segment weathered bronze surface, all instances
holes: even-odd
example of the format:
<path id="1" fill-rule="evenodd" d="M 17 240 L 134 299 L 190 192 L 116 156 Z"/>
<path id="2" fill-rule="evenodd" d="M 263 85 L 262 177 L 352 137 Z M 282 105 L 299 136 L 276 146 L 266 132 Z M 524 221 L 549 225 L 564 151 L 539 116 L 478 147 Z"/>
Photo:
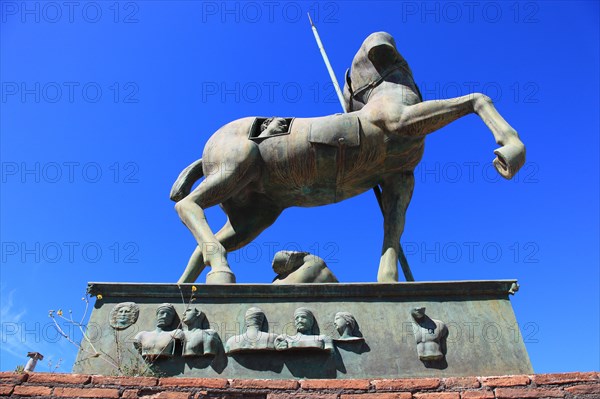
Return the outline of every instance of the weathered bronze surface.
<path id="1" fill-rule="evenodd" d="M 278 251 L 273 258 L 272 265 L 273 269 L 277 275 L 273 281 L 273 284 L 288 284 L 311 283 L 328 283 L 339 282 L 330 269 L 329 269 L 323 259 L 315 255 L 306 252 L 294 251 Z"/>
<path id="2" fill-rule="evenodd" d="M 315 333 L 315 319 L 312 310 L 302 307 L 295 310 L 294 315 L 294 326 L 296 330 L 296 334 L 292 335 L 284 334 L 279 335 L 275 341 L 275 349 L 279 351 L 300 350 L 321 350 L 329 352 L 333 350 L 333 345 L 332 338 L 326 335 Z"/>
<path id="3" fill-rule="evenodd" d="M 221 344 L 220 338 L 216 331 L 209 329 L 205 327 L 206 318 L 203 312 L 194 307 L 188 307 L 184 312 L 182 323 L 184 327 L 182 339 L 182 356 L 186 357 L 190 357 L 211 355 L 215 355 L 219 352 Z"/>
<path id="4" fill-rule="evenodd" d="M 156 316 L 155 329 L 147 331 L 142 331 L 135 335 L 133 342 L 133 346 L 138 350 L 144 360 L 152 362 L 160 359 L 176 357 L 176 348 L 183 338 L 183 333 L 176 321 L 176 311 L 173 305 L 169 303 L 162 303 L 156 310 Z"/>
<path id="5" fill-rule="evenodd" d="M 352 341 L 365 340 L 360 334 L 359 327 L 353 315 L 348 312 L 340 312 L 336 313 L 334 320 L 334 324 L 339 336 L 335 341 Z"/>
<path id="6" fill-rule="evenodd" d="M 135 324 L 139 315 L 139 308 L 136 303 L 130 302 L 124 302 L 116 305 L 112 310 L 109 316 L 110 326 L 118 330 L 122 330 L 127 328 L 133 324 Z"/>
<path id="7" fill-rule="evenodd" d="M 267 351 L 275 350 L 275 340 L 278 335 L 267 332 L 266 320 L 266 316 L 260 307 L 251 307 L 246 312 L 244 318 L 246 330 L 241 334 L 230 337 L 225 346 L 225 353 L 230 354 L 238 352 Z"/>
<path id="8" fill-rule="evenodd" d="M 532 369 L 508 297 L 515 281 L 511 280 L 478 281 L 342 284 L 302 284 L 280 285 L 264 284 L 198 285 L 192 303 L 183 303 L 181 298 L 191 298 L 192 285 L 90 283 L 90 294 L 102 294 L 103 299 L 96 302 L 89 324 L 94 346 L 115 357 L 117 349 L 114 342 L 120 342 L 125 364 L 132 362 L 152 363 L 155 370 L 166 375 L 237 378 L 378 378 L 522 374 L 532 373 Z M 184 323 L 187 308 L 201 308 L 207 322 L 199 328 L 221 338 L 210 351 L 203 353 L 205 346 L 197 346 L 198 356 L 184 356 L 180 346 L 185 346 L 185 332 L 193 327 Z M 136 323 L 123 330 L 116 330 L 109 325 L 108 317 L 115 305 L 123 302 L 135 302 L 139 307 L 139 316 Z M 81 351 L 73 371 L 79 373 L 112 374 L 115 370 L 100 359 Z M 416 327 L 433 328 L 425 323 L 420 326 L 410 313 L 416 308 L 426 308 L 438 330 L 423 339 Z M 142 342 L 141 337 L 157 337 L 161 333 L 173 334 L 174 348 L 166 354 L 148 341 Z M 173 319 L 181 318 L 183 322 L 158 328 L 156 324 L 164 325 L 168 320 L 157 320 L 157 310 L 163 302 L 172 304 L 176 312 Z M 444 359 L 419 359 L 421 344 L 439 347 Z M 291 350 L 276 350 L 276 336 L 291 338 Z M 147 346 L 147 355 L 165 354 L 155 358 L 143 357 L 132 348 L 135 341 Z M 301 323 L 295 320 L 300 308 L 308 309 L 313 318 Z M 448 334 L 435 334 L 443 330 L 441 319 Z"/>
<path id="9" fill-rule="evenodd" d="M 448 329 L 446 325 L 443 321 L 432 319 L 425 314 L 425 308 L 421 307 L 412 309 L 411 314 L 414 320 L 413 331 L 416 343 L 418 358 L 430 367 L 434 367 L 438 366 L 442 368 L 447 366 L 444 362 L 447 349 L 447 345 Z"/>
<path id="10" fill-rule="evenodd" d="M 468 114 L 476 113 L 492 132 L 499 147 L 495 152 L 494 166 L 503 177 L 512 178 L 525 162 L 525 148 L 516 132 L 495 109 L 489 97 L 479 93 L 446 100 L 423 101 L 408 64 L 397 50 L 393 37 L 383 31 L 368 36 L 354 58 L 344 89 L 347 113 L 313 118 L 244 118 L 229 123 L 219 129 L 206 143 L 201 159 L 191 164 L 180 175 L 170 192 L 179 216 L 195 237 L 197 245 L 179 282 L 194 282 L 207 264 L 213 269 L 207 277 L 207 283 L 232 283 L 236 281 L 226 259 L 226 254 L 247 244 L 273 223 L 284 209 L 293 206 L 312 207 L 338 202 L 377 187 L 381 188 L 381 205 L 384 216 L 384 238 L 377 278 L 379 282 L 398 282 L 398 258 L 403 256 L 399 241 L 404 229 L 405 213 L 411 199 L 414 183 L 413 171 L 423 156 L 424 140 L 427 135 Z M 204 209 L 221 203 L 229 219 L 221 229 L 214 235 L 204 217 Z M 191 191 L 193 184 L 202 177 L 206 177 L 197 188 Z"/>

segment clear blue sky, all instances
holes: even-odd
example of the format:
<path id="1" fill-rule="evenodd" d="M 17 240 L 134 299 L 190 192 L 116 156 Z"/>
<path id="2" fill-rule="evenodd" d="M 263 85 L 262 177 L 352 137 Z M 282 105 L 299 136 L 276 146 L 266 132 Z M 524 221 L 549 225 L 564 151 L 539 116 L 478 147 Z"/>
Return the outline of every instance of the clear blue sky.
<path id="1" fill-rule="evenodd" d="M 393 34 L 427 100 L 482 91 L 494 99 L 501 114 L 517 129 L 528 150 L 528 162 L 514 181 L 502 181 L 490 165 L 496 146 L 491 133 L 475 115 L 466 117 L 428 137 L 402 241 L 417 281 L 518 278 L 522 289 L 511 299 L 535 372 L 599 370 L 599 2 L 292 2 L 81 2 L 69 7 L 61 2 L 5 2 L 1 3 L 1 239 L 1 371 L 26 362 L 25 352 L 36 349 L 56 363 L 62 357 L 61 371 L 70 371 L 75 355 L 74 347 L 57 339 L 47 315 L 49 309 L 72 309 L 77 316 L 84 310 L 81 298 L 89 281 L 142 282 L 174 282 L 179 277 L 196 242 L 180 222 L 167 195 L 180 170 L 200 156 L 206 139 L 221 125 L 245 115 L 318 116 L 341 111 L 306 19 L 306 12 L 311 11 L 339 80 L 365 37 L 376 30 Z M 373 194 L 369 192 L 339 204 L 313 209 L 289 209 L 250 246 L 228 256 L 239 283 L 268 283 L 274 276 L 269 264 L 274 250 L 302 248 L 322 256 L 342 282 L 375 281 L 382 238 L 382 219 Z M 217 230 L 226 219 L 217 206 L 207 212 L 211 226 Z"/>

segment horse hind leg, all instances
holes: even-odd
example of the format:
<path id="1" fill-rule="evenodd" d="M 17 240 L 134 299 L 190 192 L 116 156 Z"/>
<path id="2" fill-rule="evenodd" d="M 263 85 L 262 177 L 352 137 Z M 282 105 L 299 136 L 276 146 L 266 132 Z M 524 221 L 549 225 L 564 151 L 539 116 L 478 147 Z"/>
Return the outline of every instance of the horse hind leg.
<path id="1" fill-rule="evenodd" d="M 257 158 L 251 152 L 242 162 L 238 163 L 236 168 L 224 168 L 220 171 L 209 174 L 203 182 L 191 193 L 176 204 L 175 208 L 181 219 L 193 235 L 202 254 L 202 259 L 204 263 L 211 266 L 213 277 L 224 277 L 218 282 L 236 282 L 226 259 L 226 249 L 214 235 L 206 219 L 204 209 L 226 201 L 246 186 L 257 177 L 259 169 L 251 162 Z M 196 273 L 192 270 L 186 274 L 192 275 Z"/>
<path id="2" fill-rule="evenodd" d="M 235 206 L 231 204 L 231 201 L 227 201 L 222 205 L 228 215 L 228 220 L 215 236 L 228 253 L 246 245 L 259 235 L 262 231 L 271 225 L 277 218 L 281 214 L 282 210 L 274 204 L 269 204 L 266 207 L 266 198 L 259 202 L 258 194 L 253 199 L 253 203 L 245 206 Z M 187 267 L 177 283 L 194 283 L 203 270 L 205 266 L 201 247 L 197 246 L 189 261 Z"/>

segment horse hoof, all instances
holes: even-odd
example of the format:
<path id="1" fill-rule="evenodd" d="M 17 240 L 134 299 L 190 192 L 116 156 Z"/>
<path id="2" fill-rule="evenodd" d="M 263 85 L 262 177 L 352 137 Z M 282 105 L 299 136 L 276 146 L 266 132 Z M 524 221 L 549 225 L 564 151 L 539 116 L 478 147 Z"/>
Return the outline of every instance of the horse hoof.
<path id="1" fill-rule="evenodd" d="M 206 279 L 206 284 L 235 284 L 236 282 L 235 276 L 232 272 L 226 271 L 216 270 L 218 271 L 212 271 L 207 274 Z"/>
<path id="2" fill-rule="evenodd" d="M 493 161 L 493 164 L 499 174 L 506 179 L 511 179 L 525 163 L 525 148 L 522 143 L 518 142 L 519 143 L 512 143 L 499 148 L 494 151 L 496 157 Z"/>

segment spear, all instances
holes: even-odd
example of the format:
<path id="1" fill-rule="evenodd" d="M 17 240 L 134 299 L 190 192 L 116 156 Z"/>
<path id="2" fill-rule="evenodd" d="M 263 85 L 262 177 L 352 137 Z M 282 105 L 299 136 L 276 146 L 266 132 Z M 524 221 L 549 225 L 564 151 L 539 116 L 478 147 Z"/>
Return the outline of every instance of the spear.
<path id="1" fill-rule="evenodd" d="M 334 72 L 324 48 L 318 33 L 315 25 L 314 25 L 309 12 L 308 17 L 311 25 L 314 36 L 321 54 L 326 66 L 336 92 L 339 101 L 341 106 L 344 113 L 346 113 L 346 109 L 344 99 L 341 90 Z"/>
<path id="2" fill-rule="evenodd" d="M 329 74 L 344 114 L 347 113 L 344 99 L 336 77 L 317 30 L 310 16 L 310 13 L 307 13 L 315 39 Z M 400 243 L 399 248 L 398 259 L 405 277 L 406 281 L 414 281 L 414 279 L 401 245 Z M 373 189 L 373 190 L 382 213 L 384 212 L 381 195 L 381 189 L 377 184 Z"/>

